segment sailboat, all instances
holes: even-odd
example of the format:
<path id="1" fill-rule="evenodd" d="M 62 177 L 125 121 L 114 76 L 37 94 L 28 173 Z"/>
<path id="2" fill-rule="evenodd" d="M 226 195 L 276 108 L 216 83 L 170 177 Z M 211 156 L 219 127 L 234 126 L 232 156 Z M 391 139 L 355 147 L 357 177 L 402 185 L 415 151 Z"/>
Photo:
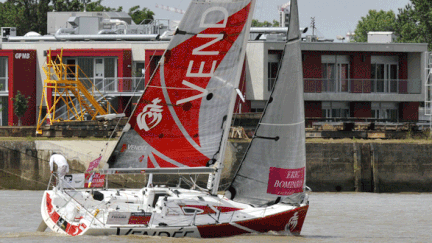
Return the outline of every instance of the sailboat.
<path id="1" fill-rule="evenodd" d="M 300 54 L 300 38 L 297 1 L 291 0 L 291 14 L 286 43 L 279 76 L 251 143 L 228 190 L 223 195 L 218 193 L 225 149 L 248 38 L 255 0 L 193 0 L 190 5 L 153 76 L 147 85 L 108 161 L 109 168 L 101 171 L 106 174 L 127 173 L 148 173 L 148 185 L 140 189 L 55 188 L 44 192 L 41 207 L 43 222 L 54 232 L 71 235 L 143 235 L 177 237 L 200 237 L 205 238 L 224 237 L 248 233 L 263 233 L 271 231 L 283 234 L 300 234 L 309 205 L 305 180 L 305 147 L 302 72 Z M 179 186 L 153 185 L 153 175 L 180 175 L 209 174 L 207 189 L 200 187 L 193 180 L 191 188 L 186 189 Z"/>

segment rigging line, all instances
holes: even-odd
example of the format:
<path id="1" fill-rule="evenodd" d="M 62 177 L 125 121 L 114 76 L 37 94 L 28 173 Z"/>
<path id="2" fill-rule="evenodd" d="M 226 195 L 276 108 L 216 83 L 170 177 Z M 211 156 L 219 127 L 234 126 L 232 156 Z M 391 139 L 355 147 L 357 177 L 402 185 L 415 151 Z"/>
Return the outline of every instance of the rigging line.
<path id="1" fill-rule="evenodd" d="M 305 123 L 305 120 L 302 121 L 297 123 L 285 124 L 278 124 L 262 123 L 258 123 L 261 125 L 276 126 L 292 126 L 299 125 Z"/>
<path id="2" fill-rule="evenodd" d="M 242 174 L 237 174 L 237 176 L 239 176 L 253 181 L 264 184 L 269 184 L 267 182 L 263 182 L 256 179 L 241 175 Z"/>

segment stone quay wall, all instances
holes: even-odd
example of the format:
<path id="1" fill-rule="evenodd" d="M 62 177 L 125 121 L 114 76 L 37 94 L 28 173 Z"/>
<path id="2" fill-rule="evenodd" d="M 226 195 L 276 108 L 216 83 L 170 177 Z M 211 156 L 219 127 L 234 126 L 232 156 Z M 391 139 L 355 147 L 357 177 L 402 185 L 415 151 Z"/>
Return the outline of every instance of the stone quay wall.
<path id="1" fill-rule="evenodd" d="M 306 173 L 307 185 L 317 192 L 328 191 L 388 192 L 432 192 L 432 144 L 400 143 L 337 143 L 306 143 L 306 156 L 307 160 Z M 49 158 L 52 152 L 62 152 L 68 160 L 70 167 L 70 173 L 82 173 L 90 161 L 98 157 L 102 147 L 107 145 L 107 141 L 94 141 L 79 140 L 75 141 L 0 141 L 0 189 L 12 189 L 41 190 L 46 189 L 50 178 L 49 163 Z M 229 142 L 225 157 L 225 167 L 222 175 L 221 190 L 227 187 L 236 171 L 249 142 Z M 110 187 L 143 187 L 146 182 L 146 175 L 109 175 Z M 179 176 L 155 176 L 154 181 L 172 186 L 178 184 Z M 199 186 L 204 186 L 207 182 L 207 176 L 202 175 L 197 179 Z M 112 149 L 115 142 L 111 142 L 107 150 Z"/>

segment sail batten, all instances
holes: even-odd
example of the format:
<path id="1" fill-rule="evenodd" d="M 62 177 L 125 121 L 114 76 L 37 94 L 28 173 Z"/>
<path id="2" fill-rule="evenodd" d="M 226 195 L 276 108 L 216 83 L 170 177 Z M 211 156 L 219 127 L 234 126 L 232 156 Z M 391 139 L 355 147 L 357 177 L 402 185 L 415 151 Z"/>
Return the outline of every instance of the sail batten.
<path id="1" fill-rule="evenodd" d="M 232 111 L 233 90 L 238 87 L 242 62 L 245 54 L 245 44 L 249 27 L 245 23 L 250 23 L 252 15 L 251 10 L 253 0 L 209 0 L 203 1 L 193 0 L 189 6 L 173 38 L 164 54 L 128 122 L 127 128 L 122 135 L 109 160 L 110 168 L 137 168 L 154 167 L 158 168 L 173 167 L 206 167 L 210 161 L 218 158 L 221 154 L 221 143 L 227 124 L 227 119 Z"/>
<path id="2" fill-rule="evenodd" d="M 267 205 L 280 201 L 293 201 L 300 200 L 305 186 L 305 167 L 306 163 L 305 148 L 305 128 L 302 68 L 300 46 L 300 38 L 297 1 L 291 0 L 290 22 L 287 37 L 288 41 L 285 45 L 281 61 L 282 61 L 278 76 L 269 99 L 251 142 L 237 172 L 229 190 L 234 201 L 256 205 Z"/>

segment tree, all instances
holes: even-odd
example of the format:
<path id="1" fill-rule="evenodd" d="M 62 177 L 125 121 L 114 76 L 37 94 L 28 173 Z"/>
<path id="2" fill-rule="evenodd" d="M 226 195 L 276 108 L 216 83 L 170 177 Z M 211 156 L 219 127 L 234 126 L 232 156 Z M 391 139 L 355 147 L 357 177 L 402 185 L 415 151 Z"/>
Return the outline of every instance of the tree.
<path id="1" fill-rule="evenodd" d="M 11 98 L 13 102 L 13 106 L 15 115 L 18 117 L 18 126 L 21 126 L 21 117 L 24 116 L 24 115 L 28 108 L 28 102 L 31 97 L 30 96 L 26 97 L 24 96 L 26 95 L 22 95 L 20 91 L 18 90 L 16 95 L 14 96 L 16 97 Z"/>
<path id="2" fill-rule="evenodd" d="M 407 43 L 417 43 L 426 42 L 425 37 L 421 32 L 419 26 L 418 27 L 419 22 L 418 21 L 414 10 L 409 3 L 405 8 L 399 9 L 399 13 L 397 16 L 397 21 L 395 27 L 395 31 L 398 36 L 398 42 Z"/>
<path id="3" fill-rule="evenodd" d="M 132 20 L 137 24 L 141 24 L 143 21 L 143 24 L 147 24 L 151 22 L 154 18 L 154 12 L 144 7 L 141 11 L 139 5 L 135 6 L 130 8 L 128 13 L 132 18 Z"/>
<path id="4" fill-rule="evenodd" d="M 5 27 L 17 27 L 17 33 L 20 37 L 30 31 L 34 31 L 43 35 L 47 33 L 47 13 L 51 11 L 84 11 L 84 7 L 87 12 L 95 11 L 122 11 L 122 6 L 117 9 L 108 7 L 102 5 L 102 0 L 98 0 L 94 1 L 90 0 L 85 0 L 85 4 L 80 0 L 8 0 L 3 3 L 0 2 L 0 26 Z"/>
<path id="5" fill-rule="evenodd" d="M 367 17 L 361 17 L 361 19 L 358 23 L 355 32 L 354 40 L 358 42 L 367 42 L 367 33 L 370 31 L 395 31 L 396 16 L 394 12 L 391 10 L 387 12 L 382 10 L 378 11 L 374 10 L 369 10 Z"/>
<path id="6" fill-rule="evenodd" d="M 391 11 L 386 12 L 382 10 L 378 12 L 375 10 L 370 10 L 368 15 L 360 20 L 357 26 L 354 39 L 359 42 L 363 42 L 367 41 L 367 31 L 394 31 L 397 37 L 397 42 L 406 43 L 429 43 L 429 50 L 432 50 L 432 1 L 428 0 L 410 0 L 410 3 L 403 8 L 399 8 L 397 16 Z"/>
<path id="7" fill-rule="evenodd" d="M 252 22 L 251 26 L 254 27 L 277 27 L 279 26 L 279 22 L 275 20 L 273 20 L 273 24 L 267 21 L 265 21 L 261 22 L 256 19 L 253 19 Z"/>
<path id="8" fill-rule="evenodd" d="M 432 2 L 428 0 L 411 0 L 411 4 L 406 5 L 404 9 L 399 9 L 399 11 L 396 28 L 399 37 L 398 42 L 424 43 L 429 43 L 429 50 L 431 50 L 432 40 L 432 35 L 431 31 L 432 27 Z"/>

